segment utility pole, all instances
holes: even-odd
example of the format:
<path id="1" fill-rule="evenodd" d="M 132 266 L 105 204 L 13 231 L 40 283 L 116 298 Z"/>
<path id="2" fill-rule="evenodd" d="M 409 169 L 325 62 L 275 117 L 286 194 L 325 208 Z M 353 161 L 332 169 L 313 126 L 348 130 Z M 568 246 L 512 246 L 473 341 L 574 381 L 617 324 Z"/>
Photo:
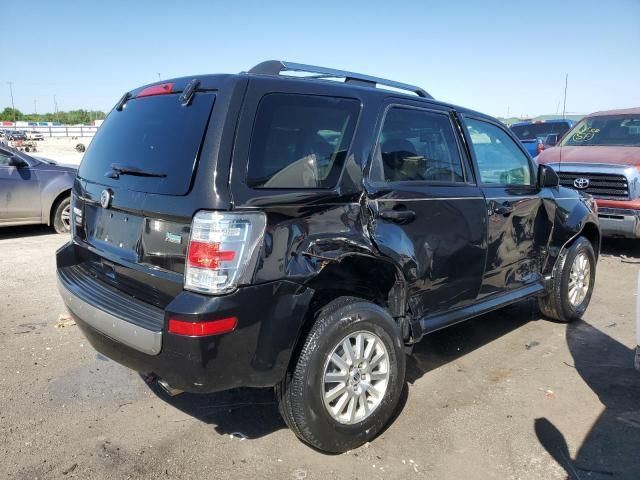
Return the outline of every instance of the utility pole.
<path id="1" fill-rule="evenodd" d="M 564 93 L 563 110 L 563 114 L 562 118 L 565 119 L 566 109 L 566 98 L 567 94 L 568 76 L 568 72 L 565 77 L 565 86 Z"/>
<path id="2" fill-rule="evenodd" d="M 157 73 L 158 77 L 159 82 L 161 80 L 161 76 L 159 72 Z"/>
<path id="3" fill-rule="evenodd" d="M 14 82 L 12 81 L 10 81 L 6 83 L 8 83 L 10 90 L 11 103 L 12 107 L 13 115 L 13 121 L 15 127 L 16 119 L 16 113 L 14 104 L 14 100 L 12 88 Z"/>
<path id="4" fill-rule="evenodd" d="M 37 101 L 38 100 L 34 99 L 34 112 L 37 116 Z"/>
<path id="5" fill-rule="evenodd" d="M 56 94 L 53 95 L 54 107 L 54 117 L 58 122 L 58 107 L 56 98 Z"/>

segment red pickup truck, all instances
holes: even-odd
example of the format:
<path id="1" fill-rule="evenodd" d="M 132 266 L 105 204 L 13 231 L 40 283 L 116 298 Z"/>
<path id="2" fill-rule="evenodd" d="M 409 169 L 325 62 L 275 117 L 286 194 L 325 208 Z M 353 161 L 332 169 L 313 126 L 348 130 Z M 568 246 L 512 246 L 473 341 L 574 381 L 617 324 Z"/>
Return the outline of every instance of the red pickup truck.
<path id="1" fill-rule="evenodd" d="M 640 238 L 640 108 L 596 112 L 585 117 L 566 133 L 557 146 L 543 151 L 537 158 L 538 164 L 549 164 L 559 175 L 561 184 L 591 194 L 596 199 L 601 230 L 603 235 L 631 238 Z"/>

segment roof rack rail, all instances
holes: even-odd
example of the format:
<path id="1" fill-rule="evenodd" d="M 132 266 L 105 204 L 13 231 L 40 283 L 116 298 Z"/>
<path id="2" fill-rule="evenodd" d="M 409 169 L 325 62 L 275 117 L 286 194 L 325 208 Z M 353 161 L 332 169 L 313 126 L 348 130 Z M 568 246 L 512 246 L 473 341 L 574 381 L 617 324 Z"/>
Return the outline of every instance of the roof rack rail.
<path id="1" fill-rule="evenodd" d="M 347 71 L 340 70 L 316 66 L 276 60 L 270 60 L 261 63 L 250 69 L 247 73 L 278 76 L 281 72 L 288 71 L 304 72 L 318 74 L 307 78 L 313 78 L 317 79 L 326 78 L 344 78 L 346 83 L 354 83 L 367 86 L 383 85 L 397 89 L 409 91 L 421 97 L 429 99 L 434 98 L 423 89 L 419 87 L 390 80 Z"/>

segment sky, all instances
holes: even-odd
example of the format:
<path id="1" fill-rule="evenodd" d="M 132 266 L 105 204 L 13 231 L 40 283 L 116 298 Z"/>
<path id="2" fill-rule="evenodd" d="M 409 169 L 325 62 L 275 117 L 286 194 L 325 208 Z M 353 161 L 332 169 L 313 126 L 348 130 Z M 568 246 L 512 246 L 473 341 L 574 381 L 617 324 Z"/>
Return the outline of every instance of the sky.
<path id="1" fill-rule="evenodd" d="M 162 79 L 205 73 L 233 73 L 246 70 L 266 59 L 279 59 L 359 72 L 421 86 L 437 99 L 493 115 L 530 117 L 561 112 L 565 78 L 568 73 L 567 113 L 581 114 L 599 110 L 640 106 L 640 0 L 527 0 L 361 1 L 357 0 L 289 1 L 105 1 L 29 0 L 28 5 L 14 0 L 0 0 L 2 59 L 0 66 L 0 109 L 11 105 L 9 82 L 13 82 L 14 106 L 25 113 L 54 111 L 54 94 L 60 111 L 81 108 L 108 111 L 127 90 Z"/>

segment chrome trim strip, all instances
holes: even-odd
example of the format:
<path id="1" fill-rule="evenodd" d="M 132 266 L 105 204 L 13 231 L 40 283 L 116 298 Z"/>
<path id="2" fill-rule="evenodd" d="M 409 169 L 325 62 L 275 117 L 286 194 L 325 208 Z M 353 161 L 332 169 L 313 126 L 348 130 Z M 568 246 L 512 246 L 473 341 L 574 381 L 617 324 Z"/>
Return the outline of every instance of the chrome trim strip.
<path id="1" fill-rule="evenodd" d="M 451 200 L 484 200 L 484 197 L 479 197 L 435 197 L 413 198 L 382 198 L 374 199 L 374 201 L 379 202 L 406 202 L 427 201 L 431 201 L 438 200 L 442 201 Z"/>
<path id="2" fill-rule="evenodd" d="M 157 355 L 161 352 L 162 338 L 162 332 L 156 332 L 142 328 L 117 317 L 95 307 L 75 296 L 64 284 L 58 276 L 57 282 L 59 291 L 69 311 L 78 317 L 92 327 L 105 335 L 119 342 L 139 351 L 149 355 Z"/>

